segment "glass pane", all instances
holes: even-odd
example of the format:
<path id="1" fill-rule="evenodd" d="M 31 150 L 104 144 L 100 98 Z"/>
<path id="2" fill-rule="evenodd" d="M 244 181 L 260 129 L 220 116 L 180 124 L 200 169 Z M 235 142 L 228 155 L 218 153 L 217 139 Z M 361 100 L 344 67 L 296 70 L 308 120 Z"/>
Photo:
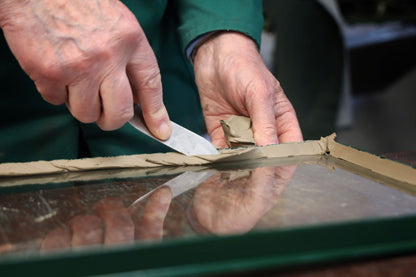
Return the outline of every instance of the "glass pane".
<path id="1" fill-rule="evenodd" d="M 270 160 L 218 165 L 214 168 L 167 168 L 163 174 L 159 171 L 140 170 L 88 172 L 66 175 L 19 179 L 0 180 L 0 258 L 18 253 L 27 254 L 48 253 L 53 250 L 72 249 L 83 250 L 90 247 L 160 241 L 209 235 L 237 234 L 263 229 L 278 229 L 374 218 L 416 214 L 416 196 L 375 180 L 358 175 L 359 171 L 347 170 L 336 161 L 323 157 L 301 158 Z"/>

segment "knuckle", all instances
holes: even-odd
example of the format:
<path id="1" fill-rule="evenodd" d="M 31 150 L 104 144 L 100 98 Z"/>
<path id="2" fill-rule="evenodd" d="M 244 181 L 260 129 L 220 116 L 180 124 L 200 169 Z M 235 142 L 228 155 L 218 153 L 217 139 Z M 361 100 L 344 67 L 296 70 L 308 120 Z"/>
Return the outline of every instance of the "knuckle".
<path id="1" fill-rule="evenodd" d="M 253 79 L 249 80 L 246 86 L 247 91 L 251 92 L 252 93 L 261 93 L 261 95 L 265 95 L 265 96 L 269 94 L 269 89 L 267 89 L 267 85 L 264 80 L 260 79 Z"/>
<path id="2" fill-rule="evenodd" d="M 81 76 L 86 73 L 88 73 L 97 69 L 97 68 L 92 67 L 94 66 L 94 60 L 95 62 L 95 66 L 100 65 L 100 60 L 97 55 L 92 53 L 87 54 L 83 53 L 85 54 L 80 54 L 74 55 L 68 60 L 63 64 L 61 65 L 64 71 L 68 73 L 71 77 L 75 78 L 75 76 Z"/>
<path id="3" fill-rule="evenodd" d="M 97 126 L 98 124 L 99 128 L 105 131 L 111 131 L 116 129 L 118 128 L 115 128 L 109 124 L 104 120 L 101 119 L 97 121 Z"/>
<path id="4" fill-rule="evenodd" d="M 40 91 L 39 89 L 39 92 L 44 100 L 49 103 L 55 105 L 59 105 L 64 103 L 66 101 L 61 96 L 56 94 L 56 93 L 49 91 Z"/>
<path id="5" fill-rule="evenodd" d="M 119 119 L 116 121 L 121 123 L 119 124 L 123 124 L 122 125 L 132 118 L 134 114 L 133 108 L 129 106 L 118 110 L 116 116 L 115 114 L 115 118 Z"/>
<path id="6" fill-rule="evenodd" d="M 97 45 L 95 45 L 94 49 L 91 49 L 88 54 L 89 58 L 85 60 L 95 61 L 99 61 L 101 63 L 107 63 L 112 59 L 114 58 L 114 55 L 116 51 L 110 46 L 106 43 L 101 43 Z M 81 64 L 86 62 L 81 60 L 77 62 Z"/>
<path id="7" fill-rule="evenodd" d="M 122 31 L 122 36 L 124 41 L 127 42 L 135 44 L 138 44 L 140 40 L 138 39 L 141 38 L 145 35 L 144 34 L 139 27 L 138 29 L 135 25 L 129 24 L 124 26 L 121 31 Z"/>
<path id="8" fill-rule="evenodd" d="M 81 99 L 77 99 L 73 97 L 70 96 L 67 103 L 67 106 L 73 116 L 81 122 L 84 123 L 91 123 L 96 121 L 99 119 L 101 112 L 101 105 L 93 102 L 92 99 L 86 98 Z"/>
<path id="9" fill-rule="evenodd" d="M 146 77 L 143 82 L 142 87 L 144 90 L 149 91 L 153 91 L 161 89 L 161 75 L 159 70 L 157 67 L 153 67 L 153 68 L 148 69 L 145 75 L 146 75 Z"/>
<path id="10" fill-rule="evenodd" d="M 31 66 L 31 72 L 29 75 L 34 79 L 44 79 L 49 80 L 53 82 L 59 82 L 59 81 L 62 77 L 62 68 L 58 65 L 56 61 L 52 60 L 45 60 L 40 63 L 38 61 L 35 65 Z"/>
<path id="11" fill-rule="evenodd" d="M 271 124 L 265 124 L 263 127 L 262 132 L 264 135 L 265 136 L 275 136 L 276 134 L 275 126 Z"/>
<path id="12" fill-rule="evenodd" d="M 106 115 L 101 117 L 96 121 L 98 126 L 103 130 L 108 131 L 115 130 L 123 126 L 127 121 L 133 117 L 133 109 L 122 109 L 118 111 L 117 111 L 115 115 L 106 114 Z"/>
<path id="13" fill-rule="evenodd" d="M 257 102 L 258 103 L 273 103 L 274 97 L 274 90 L 269 88 L 264 82 L 256 80 L 253 80 L 248 83 L 246 87 L 247 95 L 251 101 L 253 103 Z"/>
<path id="14" fill-rule="evenodd" d="M 107 43 L 100 43 L 94 48 L 100 57 L 109 58 L 113 57 L 115 53 L 121 49 L 124 56 L 129 56 L 133 50 L 137 48 L 140 42 L 143 38 L 144 34 L 137 22 L 132 24 L 131 20 L 129 21 L 125 21 L 118 25 L 116 32 L 112 32 L 106 37 L 101 39 Z"/>
<path id="15" fill-rule="evenodd" d="M 79 107 L 75 108 L 71 108 L 71 112 L 73 116 L 81 122 L 84 123 L 92 123 L 98 120 L 99 116 L 99 113 L 93 112 L 87 108 L 87 109 L 84 107 Z"/>
<path id="16" fill-rule="evenodd" d="M 49 86 L 43 82 L 35 81 L 35 84 L 37 89 L 39 93 L 45 101 L 50 103 L 54 105 L 59 105 L 65 102 L 66 98 L 66 92 Z"/>
<path id="17" fill-rule="evenodd" d="M 76 115 L 73 116 L 78 119 L 80 122 L 85 123 L 92 123 L 97 121 L 99 117 L 99 114 L 95 113 L 83 113 L 81 112 Z"/>
<path id="18" fill-rule="evenodd" d="M 277 79 L 273 77 L 272 79 L 272 83 L 271 86 L 273 90 L 276 94 L 280 94 L 284 93 L 283 89 L 280 83 Z"/>
<path id="19" fill-rule="evenodd" d="M 256 128 L 256 129 L 253 127 L 254 138 L 256 142 L 257 145 L 262 145 L 273 144 L 277 142 L 277 134 L 274 125 L 270 124 L 263 124 L 260 128 Z"/>
<path id="20" fill-rule="evenodd" d="M 144 36 L 144 32 L 143 32 L 141 27 L 134 14 L 129 11 L 128 12 L 124 14 L 124 19 L 121 23 L 120 21 L 118 32 L 120 32 L 120 35 L 124 40 L 129 41 L 135 41 L 137 42 L 138 37 Z"/>

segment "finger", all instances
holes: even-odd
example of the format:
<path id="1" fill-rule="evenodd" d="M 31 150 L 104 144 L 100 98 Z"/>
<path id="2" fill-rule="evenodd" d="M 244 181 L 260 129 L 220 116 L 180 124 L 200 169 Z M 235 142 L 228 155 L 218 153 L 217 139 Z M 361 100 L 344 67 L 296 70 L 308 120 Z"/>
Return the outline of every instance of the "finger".
<path id="1" fill-rule="evenodd" d="M 131 88 L 127 76 L 123 70 L 119 70 L 119 72 L 115 72 L 104 79 L 100 87 L 100 93 L 102 105 L 102 109 L 100 117 L 97 121 L 99 127 L 104 130 L 114 130 L 119 128 L 132 118 L 133 114 L 133 97 Z"/>
<path id="2" fill-rule="evenodd" d="M 228 147 L 226 142 L 224 132 L 220 124 L 219 123 L 219 119 L 217 119 L 217 126 L 215 127 L 211 130 L 209 130 L 209 134 L 210 136 L 211 142 L 215 147 L 220 149 Z"/>
<path id="3" fill-rule="evenodd" d="M 60 85 L 51 83 L 52 82 L 40 81 L 35 81 L 35 84 L 38 91 L 41 95 L 44 100 L 54 105 L 59 105 L 65 103 L 67 99 L 67 91 L 65 87 Z"/>
<path id="4" fill-rule="evenodd" d="M 71 247 L 71 233 L 67 228 L 61 227 L 62 228 L 57 228 L 51 231 L 46 235 L 41 244 L 41 250 L 44 251 L 53 250 L 57 250 Z"/>
<path id="5" fill-rule="evenodd" d="M 207 181 L 200 185 L 195 192 L 193 204 L 193 210 L 194 214 L 190 213 L 194 221 L 191 222 L 192 226 L 202 230 L 208 230 L 211 232 L 224 234 L 229 233 L 240 233 L 250 231 L 266 210 L 265 206 L 268 202 L 269 195 L 263 195 L 263 188 L 257 188 L 252 182 L 250 170 L 242 171 L 235 175 L 228 173 L 219 174 Z M 268 181 L 269 176 L 263 176 L 262 181 Z M 262 172 L 267 174 L 269 172 Z"/>
<path id="6" fill-rule="evenodd" d="M 91 245 L 99 245 L 103 243 L 104 237 L 104 226 L 101 220 L 98 216 L 92 215 L 80 215 L 70 219 L 69 226 L 72 232 L 72 247 L 79 247 Z"/>
<path id="7" fill-rule="evenodd" d="M 151 240 L 162 239 L 163 235 L 163 228 L 164 220 L 168 211 L 172 198 L 171 190 L 167 187 L 161 187 L 149 196 L 145 205 L 143 212 L 141 216 L 137 216 L 137 214 L 133 214 L 132 218 L 135 222 L 136 227 L 135 230 L 135 238 L 143 240 Z"/>
<path id="8" fill-rule="evenodd" d="M 101 102 L 99 94 L 99 87 L 98 82 L 94 81 L 95 80 L 86 79 L 77 84 L 68 86 L 68 95 L 67 106 L 73 116 L 83 123 L 91 123 L 96 121 L 99 119 L 101 112 Z"/>
<path id="9" fill-rule="evenodd" d="M 101 200 L 94 205 L 94 210 L 96 214 L 100 216 L 104 223 L 105 228 L 104 243 L 107 244 L 112 244 L 126 242 L 132 242 L 134 239 L 134 224 L 131 218 L 127 209 L 119 198 L 107 198 Z"/>
<path id="10" fill-rule="evenodd" d="M 217 148 L 226 148 L 227 145 L 224 132 L 222 127 L 219 121 L 227 119 L 235 113 L 234 111 L 229 112 L 229 111 L 224 112 L 221 108 L 227 105 L 224 100 L 218 102 L 218 96 L 216 100 L 211 100 L 207 95 L 205 87 L 199 86 L 198 89 L 201 99 L 201 106 L 205 108 L 203 108 L 203 113 L 207 130 L 210 137 L 211 143 Z M 218 104 L 219 107 L 214 106 Z"/>
<path id="11" fill-rule="evenodd" d="M 275 178 L 274 184 L 280 187 L 285 187 L 290 181 L 292 179 L 297 168 L 297 166 L 295 165 L 293 166 L 287 166 L 277 167 L 276 166 L 274 180 Z"/>
<path id="12" fill-rule="evenodd" d="M 167 111 L 163 103 L 161 76 L 160 73 L 156 58 L 152 50 L 145 37 L 144 36 L 140 38 L 139 46 L 133 55 L 131 60 L 127 66 L 127 72 L 133 91 L 135 102 L 139 102 L 141 105 L 145 122 L 150 132 L 160 139 L 164 140 L 169 138 L 172 129 Z"/>
<path id="13" fill-rule="evenodd" d="M 279 197 L 286 185 L 290 180 L 293 175 L 295 168 L 293 170 L 289 170 L 288 167 L 263 167 L 254 169 L 252 173 L 252 191 L 250 191 L 254 194 L 250 196 L 250 200 L 252 198 L 262 199 L 259 206 L 263 206 L 265 210 L 269 209 L 277 202 Z"/>
<path id="14" fill-rule="evenodd" d="M 263 83 L 259 83 L 258 85 L 248 87 L 253 91 L 246 92 L 249 98 L 249 107 L 248 112 L 249 112 L 253 127 L 253 134 L 256 145 L 260 145 L 260 146 L 279 143 L 277 135 L 276 127 L 275 122 L 275 115 L 273 103 L 274 95 L 274 91 L 269 87 Z"/>
<path id="15" fill-rule="evenodd" d="M 224 211 L 230 200 L 228 197 L 228 193 L 227 188 L 223 188 L 226 181 L 221 172 L 217 172 L 198 186 L 194 194 L 192 204 L 187 213 L 188 221 L 191 227 L 196 233 L 201 234 L 210 232 L 219 233 L 228 228 L 223 228 L 223 219 L 227 224 L 227 220 L 224 215 Z"/>
<path id="16" fill-rule="evenodd" d="M 293 107 L 282 90 L 275 94 L 275 106 L 274 104 L 275 111 L 276 119 L 275 119 L 278 138 L 281 143 L 295 142 L 299 141 L 303 141 L 303 137 L 297 118 L 296 113 Z"/>

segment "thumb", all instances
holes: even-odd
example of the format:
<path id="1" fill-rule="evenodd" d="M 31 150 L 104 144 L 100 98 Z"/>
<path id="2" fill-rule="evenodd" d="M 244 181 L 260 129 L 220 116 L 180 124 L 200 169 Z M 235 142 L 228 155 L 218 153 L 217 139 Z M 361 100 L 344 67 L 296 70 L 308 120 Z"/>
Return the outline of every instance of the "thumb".
<path id="1" fill-rule="evenodd" d="M 143 32 L 139 39 L 138 46 L 126 68 L 133 92 L 134 102 L 140 104 L 143 112 L 143 116 L 147 126 L 151 133 L 160 139 L 164 140 L 169 138 L 172 129 L 167 111 L 163 101 L 162 85 L 160 72 L 156 58 Z"/>

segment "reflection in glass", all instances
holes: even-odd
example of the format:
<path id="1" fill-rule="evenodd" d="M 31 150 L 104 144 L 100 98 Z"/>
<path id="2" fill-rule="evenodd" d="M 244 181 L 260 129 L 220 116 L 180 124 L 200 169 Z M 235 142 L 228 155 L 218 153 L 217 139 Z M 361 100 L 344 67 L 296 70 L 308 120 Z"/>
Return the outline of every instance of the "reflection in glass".
<path id="1" fill-rule="evenodd" d="M 254 227 L 258 220 L 278 202 L 281 193 L 294 174 L 296 166 L 289 166 L 287 167 L 269 167 L 257 168 L 253 170 L 246 170 L 226 172 L 220 172 L 200 185 L 196 190 L 193 200 L 188 213 L 189 222 L 195 231 L 199 233 L 203 233 L 207 232 L 223 234 L 247 232 Z"/>
<path id="2" fill-rule="evenodd" d="M 331 165 L 308 161 L 304 163 L 294 163 L 283 166 L 262 165 L 225 167 L 218 170 L 187 172 L 177 176 L 139 177 L 110 180 L 77 182 L 70 185 L 58 187 L 54 184 L 49 184 L 40 189 L 0 191 L 0 257 L 16 253 L 34 254 L 45 253 L 59 249 L 74 249 L 78 251 L 90 246 L 115 245 L 195 237 L 206 235 L 238 234 L 261 229 L 275 229 L 371 218 L 412 214 L 416 213 L 416 197 L 407 193 Z"/>

